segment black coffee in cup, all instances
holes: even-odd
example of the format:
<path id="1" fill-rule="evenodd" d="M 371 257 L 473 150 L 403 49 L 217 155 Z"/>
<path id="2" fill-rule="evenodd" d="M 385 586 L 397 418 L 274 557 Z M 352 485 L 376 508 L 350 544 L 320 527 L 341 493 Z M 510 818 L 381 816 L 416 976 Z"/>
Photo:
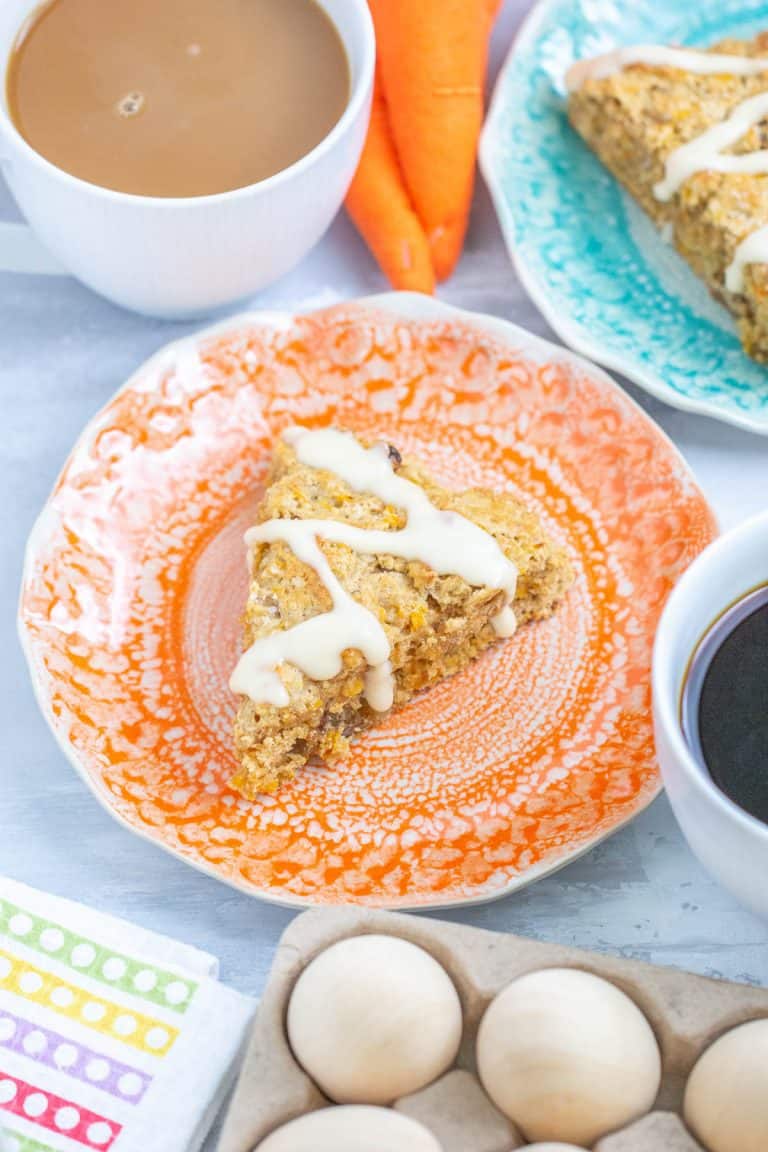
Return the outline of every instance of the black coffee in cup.
<path id="1" fill-rule="evenodd" d="M 768 825 L 768 584 L 751 592 L 731 606 L 711 625 L 694 652 L 683 689 L 682 720 L 684 734 L 693 752 L 706 768 L 716 786 L 738 806 Z"/>

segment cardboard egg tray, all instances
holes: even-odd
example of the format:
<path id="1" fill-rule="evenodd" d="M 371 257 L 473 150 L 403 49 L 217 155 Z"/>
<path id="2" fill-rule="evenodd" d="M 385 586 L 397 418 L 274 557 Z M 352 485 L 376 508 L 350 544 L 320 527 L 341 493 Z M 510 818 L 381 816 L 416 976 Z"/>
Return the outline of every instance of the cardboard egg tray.
<path id="1" fill-rule="evenodd" d="M 306 912 L 289 926 L 279 945 L 221 1139 L 218 1152 L 252 1152 L 269 1133 L 297 1116 L 330 1104 L 295 1061 L 286 1037 L 285 1018 L 292 987 L 305 966 L 328 946 L 346 937 L 367 933 L 393 934 L 422 947 L 442 964 L 454 981 L 464 1008 L 464 1034 L 455 1067 L 439 1080 L 411 1096 L 397 1100 L 393 1106 L 431 1129 L 445 1152 L 509 1152 L 526 1147 L 526 1141 L 489 1101 L 476 1077 L 475 1044 L 479 1023 L 490 1002 L 510 981 L 530 971 L 553 967 L 576 967 L 605 978 L 627 993 L 645 1014 L 655 1032 L 663 1059 L 662 1085 L 653 1111 L 627 1128 L 600 1140 L 593 1152 L 703 1152 L 679 1118 L 686 1080 L 699 1055 L 722 1033 L 749 1020 L 768 1017 L 768 990 L 708 979 L 673 970 L 435 920 L 350 908 Z"/>

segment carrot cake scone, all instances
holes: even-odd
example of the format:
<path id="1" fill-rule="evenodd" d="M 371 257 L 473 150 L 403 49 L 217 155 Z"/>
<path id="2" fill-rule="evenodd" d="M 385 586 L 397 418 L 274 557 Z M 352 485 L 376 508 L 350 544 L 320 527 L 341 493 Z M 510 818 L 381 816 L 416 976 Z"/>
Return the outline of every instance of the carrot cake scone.
<path id="1" fill-rule="evenodd" d="M 768 32 L 750 41 L 726 40 L 703 52 L 650 45 L 622 49 L 573 65 L 566 78 L 570 121 L 602 161 L 672 240 L 684 259 L 735 316 L 746 352 L 758 360 L 768 361 Z"/>
<path id="2" fill-rule="evenodd" d="M 395 446 L 362 444 L 349 432 L 293 428 L 277 443 L 272 471 L 256 524 L 246 535 L 251 582 L 245 613 L 245 650 L 231 678 L 231 689 L 242 697 L 234 726 L 239 767 L 232 785 L 248 798 L 275 790 L 313 757 L 332 762 L 346 755 L 350 735 L 408 701 L 415 693 L 453 674 L 518 625 L 550 616 L 573 577 L 565 553 L 548 540 L 536 517 L 509 495 L 476 488 L 455 494 L 439 486 L 416 462 L 402 459 Z"/>

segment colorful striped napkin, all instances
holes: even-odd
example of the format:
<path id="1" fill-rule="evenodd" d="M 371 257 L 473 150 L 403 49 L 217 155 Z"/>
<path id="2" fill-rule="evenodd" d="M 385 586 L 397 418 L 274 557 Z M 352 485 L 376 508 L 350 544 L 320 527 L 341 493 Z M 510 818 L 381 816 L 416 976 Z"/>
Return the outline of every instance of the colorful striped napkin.
<path id="1" fill-rule="evenodd" d="M 192 1152 L 200 1147 L 232 1081 L 253 1009 L 252 1002 L 216 982 L 217 961 L 207 954 L 78 905 L 0 878 L 0 1152 Z"/>

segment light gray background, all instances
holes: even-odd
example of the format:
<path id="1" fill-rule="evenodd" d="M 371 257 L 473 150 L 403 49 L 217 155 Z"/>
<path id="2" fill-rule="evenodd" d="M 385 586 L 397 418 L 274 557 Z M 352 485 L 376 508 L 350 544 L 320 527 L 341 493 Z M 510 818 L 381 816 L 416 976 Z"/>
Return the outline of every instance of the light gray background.
<path id="1" fill-rule="evenodd" d="M 102 810 L 65 761 L 37 710 L 15 633 L 15 615 L 24 541 L 79 431 L 144 358 L 191 327 L 148 320 L 117 310 L 68 278 L 0 272 L 0 710 L 4 747 L 0 770 L 0 872 L 186 940 L 221 957 L 222 978 L 247 993 L 260 993 L 277 939 L 293 914 L 258 902 L 201 875 L 123 830 Z M 462 922 L 603 950 L 741 980 L 768 983 L 767 931 L 704 874 L 688 851 L 663 797 L 634 823 L 576 863 L 522 893 L 490 905 L 447 914 Z M 725 528 L 768 505 L 768 441 L 707 420 L 678 412 L 628 388 L 677 443 L 692 466 Z M 546 337 L 553 335 L 524 294 L 511 270 L 486 192 L 479 187 L 466 252 L 458 272 L 441 294 L 448 302 L 505 316 Z M 340 217 L 319 247 L 292 275 L 254 300 L 255 306 L 314 306 L 384 289 L 382 278 L 346 218 Z M 494 36 L 494 70 L 498 65 L 527 4 L 508 0 Z M 19 218 L 0 181 L 0 222 Z"/>

